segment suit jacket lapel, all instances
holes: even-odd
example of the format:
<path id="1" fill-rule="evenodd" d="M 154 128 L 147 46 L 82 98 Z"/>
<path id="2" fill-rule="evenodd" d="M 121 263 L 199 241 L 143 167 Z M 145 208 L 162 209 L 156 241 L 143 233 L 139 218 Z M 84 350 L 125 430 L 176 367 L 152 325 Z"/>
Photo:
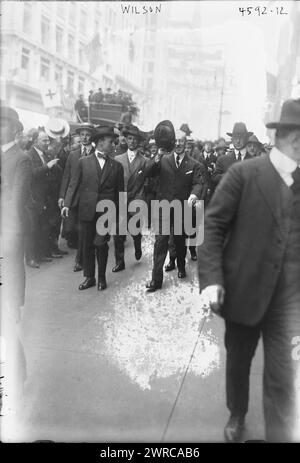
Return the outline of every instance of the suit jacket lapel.
<path id="1" fill-rule="evenodd" d="M 174 152 L 173 152 L 166 156 L 166 157 L 169 163 L 169 164 L 173 170 L 177 171 L 177 167 L 175 163 L 175 161 Z"/>
<path id="2" fill-rule="evenodd" d="M 141 164 L 141 158 L 140 154 L 137 154 L 132 162 L 130 166 L 130 174 L 133 175 L 137 172 Z"/>
<path id="3" fill-rule="evenodd" d="M 269 207 L 275 220 L 284 236 L 288 230 L 286 229 L 287 221 L 283 219 L 283 215 L 291 216 L 289 212 L 292 205 L 292 193 L 289 187 L 285 183 L 271 162 L 268 155 L 264 159 L 265 165 L 265 169 L 257 169 L 257 173 L 256 180 L 261 193 Z"/>
<path id="4" fill-rule="evenodd" d="M 185 154 L 182 160 L 178 169 L 178 170 L 182 170 L 186 169 L 187 163 L 188 165 L 188 160 L 186 155 Z"/>
<path id="5" fill-rule="evenodd" d="M 97 176 L 98 188 L 100 187 L 100 183 L 102 176 L 103 173 L 102 172 L 96 155 L 94 154 L 91 158 L 94 165 L 93 171 L 96 172 L 97 172 Z"/>
<path id="6" fill-rule="evenodd" d="M 101 180 L 100 185 L 102 186 L 106 180 L 112 167 L 112 161 L 110 157 L 107 157 L 106 161 L 102 170 Z"/>

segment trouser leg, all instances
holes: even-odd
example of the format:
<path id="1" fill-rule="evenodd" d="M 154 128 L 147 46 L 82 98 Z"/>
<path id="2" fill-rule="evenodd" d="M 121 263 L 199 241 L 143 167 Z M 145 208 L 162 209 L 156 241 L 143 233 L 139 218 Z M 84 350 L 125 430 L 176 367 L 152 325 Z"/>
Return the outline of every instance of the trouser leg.
<path id="1" fill-rule="evenodd" d="M 115 261 L 116 265 L 120 265 L 124 264 L 124 248 L 125 236 L 123 235 L 114 235 L 114 245 Z"/>
<path id="2" fill-rule="evenodd" d="M 225 321 L 225 345 L 227 353 L 226 364 L 226 390 L 227 406 L 232 414 L 244 416 L 248 412 L 249 390 L 249 381 L 251 364 L 260 336 L 260 326 L 250 327 L 241 325 L 227 321 Z"/>
<path id="3" fill-rule="evenodd" d="M 153 265 L 152 276 L 152 280 L 154 280 L 158 282 L 162 282 L 163 280 L 163 267 L 167 254 L 168 250 L 168 246 L 169 236 L 167 235 L 156 235 L 155 237 L 154 250 Z"/>
<path id="4" fill-rule="evenodd" d="M 95 248 L 94 244 L 95 232 L 95 222 L 93 221 L 89 222 L 85 222 L 81 221 L 82 233 L 82 240 L 83 262 L 83 273 L 85 277 L 90 278 L 95 277 Z"/>
<path id="5" fill-rule="evenodd" d="M 174 235 L 174 242 L 176 251 L 177 259 L 177 266 L 179 271 L 184 270 L 185 268 L 186 247 L 185 240 L 185 236 L 183 235 Z"/>

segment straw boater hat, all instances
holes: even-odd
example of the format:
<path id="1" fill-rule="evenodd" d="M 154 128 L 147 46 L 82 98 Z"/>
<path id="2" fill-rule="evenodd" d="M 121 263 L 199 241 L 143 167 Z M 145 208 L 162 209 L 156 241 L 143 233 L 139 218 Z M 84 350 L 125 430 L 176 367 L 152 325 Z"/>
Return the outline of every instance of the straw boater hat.
<path id="1" fill-rule="evenodd" d="M 60 118 L 51 118 L 53 119 L 49 119 L 49 120 L 45 126 L 45 131 L 48 136 L 52 138 L 64 138 L 68 135 L 70 131 L 70 127 L 67 121 L 64 120 Z"/>
<path id="2" fill-rule="evenodd" d="M 294 100 L 290 99 L 285 101 L 282 106 L 280 118 L 279 122 L 271 122 L 266 124 L 266 127 L 270 129 L 289 128 L 300 128 L 300 99 Z"/>

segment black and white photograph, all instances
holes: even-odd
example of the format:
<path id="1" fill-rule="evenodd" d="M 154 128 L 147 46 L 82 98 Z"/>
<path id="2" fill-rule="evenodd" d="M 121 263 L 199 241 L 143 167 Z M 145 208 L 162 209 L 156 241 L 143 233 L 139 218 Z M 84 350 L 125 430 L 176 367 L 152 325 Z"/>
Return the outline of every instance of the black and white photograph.
<path id="1" fill-rule="evenodd" d="M 262 442 L 273 443 L 300 443 L 300 1 L 259 0 L 147 1 L 0 1 L 0 59 L 1 207 L 0 268 L 1 272 L 0 377 L 0 441 L 4 443 L 99 443 L 100 457 L 134 460 L 134 453 L 118 453 L 113 444 L 146 444 L 148 455 L 159 457 L 160 445 L 182 443 L 179 454 L 166 453 L 163 457 L 198 457 L 198 448 L 185 455 L 185 444 Z"/>

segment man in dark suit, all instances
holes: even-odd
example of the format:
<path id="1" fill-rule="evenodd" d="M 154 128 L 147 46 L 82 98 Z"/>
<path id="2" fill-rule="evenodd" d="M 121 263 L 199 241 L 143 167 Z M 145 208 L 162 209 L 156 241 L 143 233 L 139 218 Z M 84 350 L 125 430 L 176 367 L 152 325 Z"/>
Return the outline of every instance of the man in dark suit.
<path id="1" fill-rule="evenodd" d="M 115 160 L 119 162 L 123 167 L 124 173 L 124 187 L 127 194 L 127 200 L 126 209 L 131 201 L 138 200 L 145 200 L 145 194 L 144 190 L 147 171 L 147 166 L 149 169 L 149 160 L 142 155 L 138 150 L 139 143 L 142 138 L 142 136 L 137 126 L 129 125 L 123 132 L 128 148 L 126 153 L 116 156 Z M 114 235 L 115 257 L 116 266 L 111 270 L 114 272 L 118 272 L 125 269 L 124 252 L 124 243 L 126 236 L 120 234 Z M 142 225 L 139 220 L 137 226 L 140 230 L 137 234 L 132 235 L 134 244 L 135 254 L 135 259 L 140 260 L 142 256 L 142 250 L 141 246 L 142 236 L 141 229 Z M 136 214 L 132 212 L 128 212 L 128 221 Z"/>
<path id="2" fill-rule="evenodd" d="M 32 260 L 38 264 L 41 262 L 50 262 L 53 257 L 62 257 L 51 252 L 49 236 L 50 232 L 48 212 L 47 213 L 50 182 L 49 178 L 50 172 L 59 161 L 58 157 L 49 161 L 47 157 L 47 152 L 50 144 L 50 140 L 46 132 L 40 131 L 37 138 L 34 143 L 33 147 L 27 152 L 32 162 L 33 170 L 33 175 L 31 187 L 31 197 L 27 208 L 30 217 L 32 233 Z"/>
<path id="3" fill-rule="evenodd" d="M 5 343 L 6 353 L 5 359 L 0 365 L 0 376 L 5 378 L 6 388 L 3 402 L 8 412 L 18 405 L 16 401 L 21 398 L 23 382 L 26 378 L 26 363 L 23 348 L 19 338 L 17 325 L 20 319 L 20 308 L 24 305 L 25 296 L 24 242 L 26 226 L 26 216 L 25 209 L 29 198 L 32 174 L 32 168 L 30 159 L 18 146 L 15 142 L 16 134 L 24 129 L 16 111 L 8 107 L 1 107 L 0 116 L 1 151 L 1 250 L 3 259 L 1 263 L 1 280 L 2 286 L 1 293 L 1 335 Z"/>
<path id="4" fill-rule="evenodd" d="M 80 127 L 76 129 L 75 133 L 79 134 L 81 143 L 77 149 L 71 151 L 67 159 L 64 171 L 60 188 L 58 205 L 61 209 L 64 205 L 64 202 L 71 180 L 77 169 L 79 160 L 81 158 L 93 154 L 95 150 L 91 142 L 92 138 L 95 133 L 95 127 L 89 123 L 83 123 Z M 82 269 L 82 243 L 78 220 L 78 208 L 76 207 L 69 210 L 69 217 L 64 220 L 64 235 L 71 246 L 77 246 L 77 252 L 75 261 L 74 272 L 81 271 Z"/>
<path id="5" fill-rule="evenodd" d="M 275 145 L 270 154 L 254 158 L 246 163 L 235 163 L 228 171 L 218 186 L 206 212 L 204 244 L 198 248 L 200 289 L 203 297 L 209 301 L 212 310 L 225 318 L 225 346 L 227 351 L 226 384 L 227 406 L 232 414 L 225 428 L 225 441 L 234 442 L 241 439 L 248 406 L 250 366 L 261 334 L 264 347 L 264 411 L 267 441 L 292 441 L 293 437 L 296 409 L 296 390 L 295 386 L 297 362 L 293 358 L 293 345 L 300 332 L 300 169 L 300 100 L 288 100 L 283 105 L 279 122 L 267 124 L 268 128 L 276 128 Z"/>
<path id="6" fill-rule="evenodd" d="M 95 249 L 98 265 L 98 290 L 103 290 L 107 288 L 106 277 L 106 269 L 108 257 L 108 242 L 110 238 L 109 232 L 99 234 L 97 228 L 97 220 L 101 216 L 101 212 L 96 212 L 97 206 L 101 201 L 110 200 L 118 207 L 119 193 L 124 191 L 124 174 L 122 165 L 108 155 L 112 152 L 115 135 L 113 127 L 102 126 L 98 129 L 93 139 L 96 144 L 96 148 L 94 153 L 88 156 L 79 159 L 77 169 L 71 179 L 62 210 L 62 217 L 68 216 L 70 207 L 75 207 L 78 203 L 78 216 L 80 221 L 83 255 L 83 267 L 85 279 L 83 283 L 78 287 L 81 291 L 96 285 L 95 276 Z"/>
<path id="7" fill-rule="evenodd" d="M 184 220 L 183 211 L 183 204 L 187 201 L 190 208 L 196 200 L 201 198 L 204 183 L 201 174 L 200 164 L 185 154 L 185 143 L 186 137 L 184 132 L 178 130 L 176 138 L 175 150 L 169 154 L 155 160 L 150 171 L 150 175 L 159 175 L 159 186 L 157 196 L 157 201 L 166 200 L 169 204 L 174 200 L 179 200 L 182 207 L 182 212 L 177 215 L 171 207 L 168 214 L 165 218 L 161 213 L 159 218 L 156 217 L 157 224 L 154 248 L 154 262 L 152 274 L 152 280 L 146 285 L 148 292 L 152 292 L 161 288 L 163 280 L 163 266 L 168 250 L 168 244 L 171 228 L 174 228 L 174 241 L 176 250 L 178 273 L 178 278 L 186 278 L 186 273 L 185 268 L 186 246 L 185 242 L 186 236 L 183 225 Z M 181 228 L 179 233 L 177 227 Z"/>
<path id="8" fill-rule="evenodd" d="M 227 133 L 232 139 L 232 143 L 235 148 L 224 155 L 217 158 L 216 160 L 215 169 L 212 174 L 211 178 L 214 188 L 215 188 L 221 179 L 223 175 L 229 168 L 232 164 L 239 161 L 243 161 L 251 158 L 246 149 L 246 145 L 250 136 L 253 135 L 253 132 L 248 132 L 246 125 L 242 122 L 238 122 L 234 124 L 233 133 Z"/>

